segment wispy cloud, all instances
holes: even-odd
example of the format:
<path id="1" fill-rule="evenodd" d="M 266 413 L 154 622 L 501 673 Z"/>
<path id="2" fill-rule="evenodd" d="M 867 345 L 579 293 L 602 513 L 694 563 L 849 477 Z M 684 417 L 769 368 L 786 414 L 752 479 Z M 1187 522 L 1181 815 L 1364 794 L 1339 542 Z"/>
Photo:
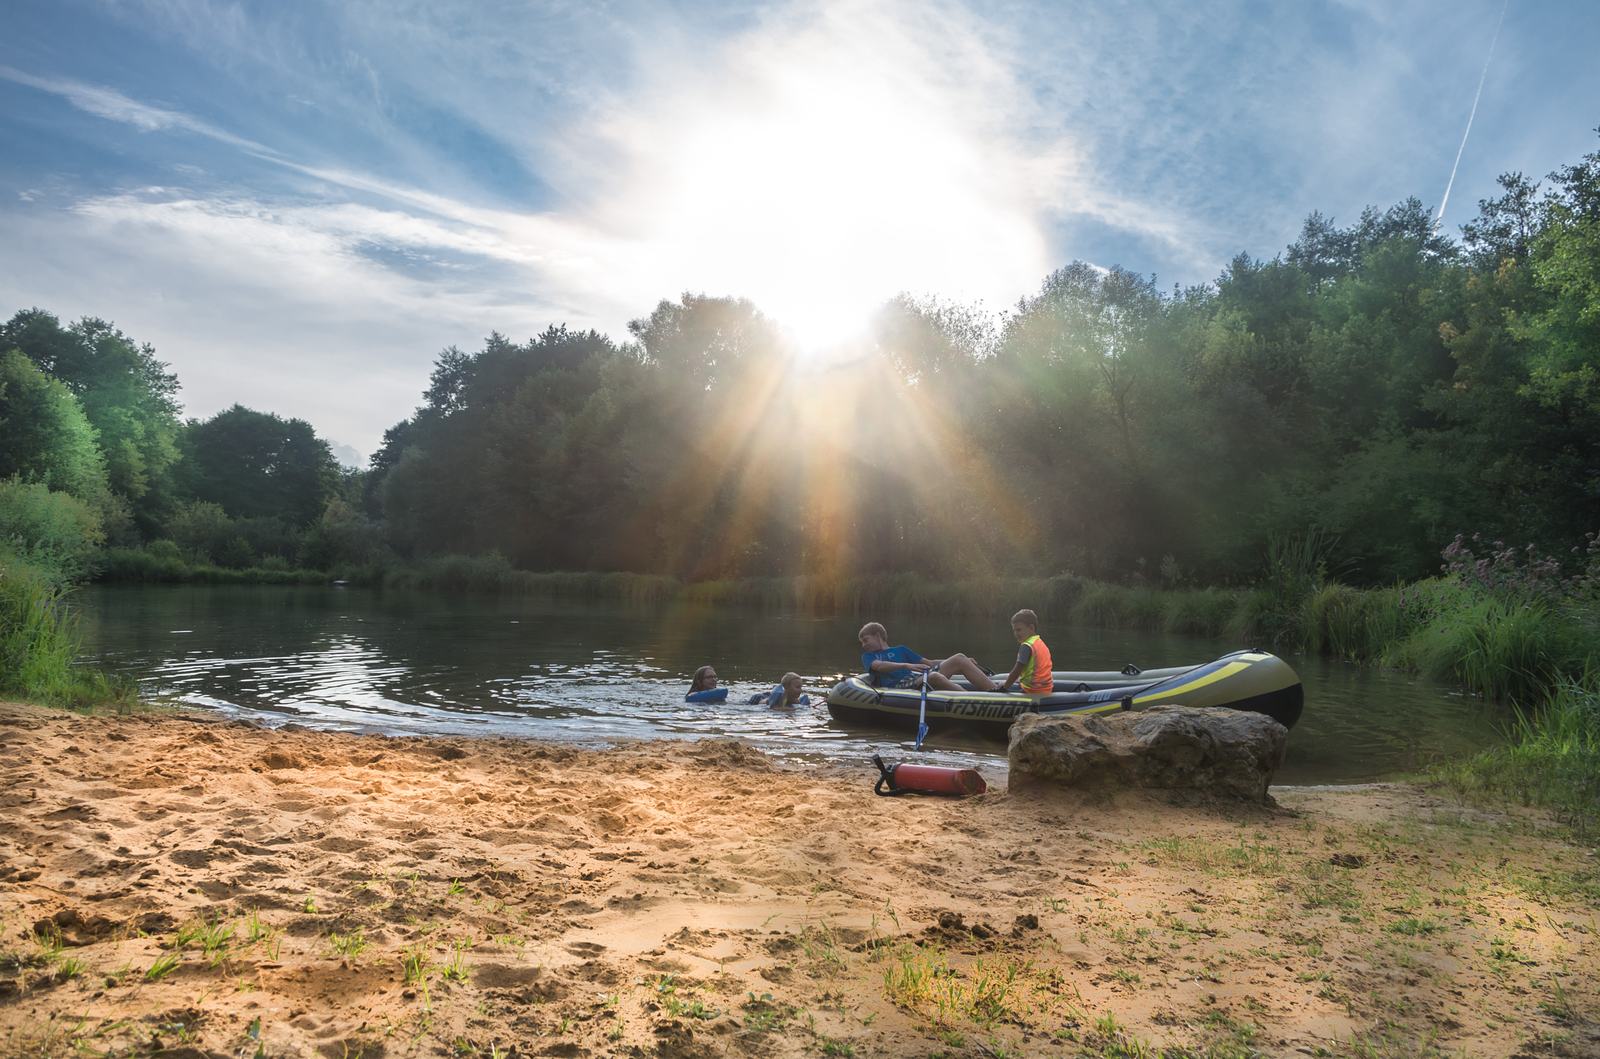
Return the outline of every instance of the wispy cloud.
<path id="1" fill-rule="evenodd" d="M 139 102 L 115 90 L 66 78 L 38 76 L 0 64 L 0 78 L 59 96 L 86 113 L 150 132 L 177 130 L 191 132 L 252 153 L 271 154 L 269 150 L 261 145 L 237 136 L 188 114 Z"/>

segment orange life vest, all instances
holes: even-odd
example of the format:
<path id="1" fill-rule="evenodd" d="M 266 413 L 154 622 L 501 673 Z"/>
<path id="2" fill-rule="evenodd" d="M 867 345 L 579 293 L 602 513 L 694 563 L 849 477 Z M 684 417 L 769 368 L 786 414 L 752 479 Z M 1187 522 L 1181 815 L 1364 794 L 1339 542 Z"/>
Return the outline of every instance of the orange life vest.
<path id="1" fill-rule="evenodd" d="M 1023 691 L 1032 695 L 1040 695 L 1051 694 L 1054 690 L 1051 655 L 1047 646 L 1037 634 L 1023 642 L 1032 650 L 1031 658 L 1020 675 L 1019 682 Z"/>

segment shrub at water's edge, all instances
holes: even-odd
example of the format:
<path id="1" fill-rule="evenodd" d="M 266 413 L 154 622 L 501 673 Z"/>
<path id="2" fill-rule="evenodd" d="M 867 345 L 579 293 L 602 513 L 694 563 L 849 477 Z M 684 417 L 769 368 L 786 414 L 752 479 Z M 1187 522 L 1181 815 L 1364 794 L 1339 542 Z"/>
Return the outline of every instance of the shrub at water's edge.
<path id="1" fill-rule="evenodd" d="M 360 584 L 376 584 L 388 589 L 489 592 L 519 595 L 620 600 L 640 604 L 663 602 L 673 598 L 682 586 L 674 579 L 660 576 L 625 573 L 571 572 L 534 572 L 515 569 L 502 555 L 492 553 L 485 555 L 446 555 L 384 569 L 380 567 L 342 569 L 343 579 Z"/>
<path id="2" fill-rule="evenodd" d="M 112 582 L 139 583 L 263 584 L 326 584 L 332 579 L 327 572 L 294 567 L 284 561 L 270 557 L 257 565 L 239 568 L 224 567 L 208 562 L 198 562 L 185 558 L 170 541 L 158 541 L 144 548 L 113 548 L 106 550 L 101 559 L 100 580 Z"/>
<path id="3" fill-rule="evenodd" d="M 0 544 L 10 562 L 23 564 L 55 583 L 66 584 L 81 580 L 96 570 L 104 538 L 101 515 L 92 504 L 65 492 L 50 489 L 44 483 L 28 482 L 13 477 L 0 480 Z"/>

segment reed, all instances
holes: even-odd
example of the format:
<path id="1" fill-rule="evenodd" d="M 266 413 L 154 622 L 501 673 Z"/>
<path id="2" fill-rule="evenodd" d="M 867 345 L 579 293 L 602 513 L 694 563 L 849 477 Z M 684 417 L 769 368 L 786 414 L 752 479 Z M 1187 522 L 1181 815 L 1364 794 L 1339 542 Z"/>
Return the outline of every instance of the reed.
<path id="1" fill-rule="evenodd" d="M 1600 833 L 1600 670 L 1575 681 L 1564 682 L 1535 710 L 1519 710 L 1509 728 L 1507 742 L 1464 760 L 1438 766 L 1433 775 L 1462 795 L 1488 795 L 1552 809 L 1582 837 L 1591 839 Z"/>
<path id="2" fill-rule="evenodd" d="M 1071 612 L 1072 621 L 1082 625 L 1106 627 L 1137 628 L 1136 617 L 1138 609 L 1132 598 L 1134 590 L 1110 584 L 1096 582 L 1089 585 L 1076 602 Z"/>
<path id="3" fill-rule="evenodd" d="M 163 542 L 144 548 L 111 548 L 103 554 L 98 579 L 104 581 L 146 583 L 255 584 L 325 584 L 331 579 L 328 573 L 312 569 L 292 567 L 281 560 L 267 560 L 261 565 L 242 568 L 223 567 L 208 563 L 193 562 L 182 557 L 176 550 L 157 547 Z"/>
<path id="4" fill-rule="evenodd" d="M 1269 594 L 1263 589 L 1249 589 L 1240 593 L 1223 631 L 1230 638 L 1241 643 L 1259 640 L 1262 645 L 1272 642 L 1263 632 L 1271 626 L 1267 616 L 1270 608 Z"/>
<path id="5" fill-rule="evenodd" d="M 1587 658 L 1561 613 L 1543 604 L 1517 602 L 1493 598 L 1467 598 L 1435 615 L 1403 639 L 1384 646 L 1378 656 L 1385 664 L 1416 670 L 1436 679 L 1453 680 L 1490 697 L 1532 705 L 1542 700 L 1555 685 L 1583 670 Z"/>
<path id="6" fill-rule="evenodd" d="M 479 556 L 453 555 L 434 557 L 387 568 L 364 567 L 347 572 L 345 579 L 400 590 L 427 590 L 453 592 L 476 592 L 561 598 L 594 598 L 619 600 L 642 605 L 656 604 L 675 598 L 681 586 L 675 579 L 663 576 L 617 572 L 533 572 L 516 569 L 502 556 L 494 553 Z"/>
<path id="7" fill-rule="evenodd" d="M 1240 603 L 1238 591 L 1216 588 L 1172 590 L 1164 594 L 1162 629 L 1169 632 L 1198 635 L 1217 636 L 1225 633 Z"/>
<path id="8" fill-rule="evenodd" d="M 1366 662 L 1378 658 L 1387 646 L 1402 639 L 1411 632 L 1414 621 L 1407 616 L 1404 607 L 1404 590 L 1399 588 L 1362 590 L 1339 584 L 1324 584 L 1306 602 L 1303 644 L 1305 649 L 1351 661 Z"/>
<path id="9" fill-rule="evenodd" d="M 131 703 L 135 690 L 127 683 L 114 680 L 96 670 L 74 664 L 80 645 L 78 618 L 66 599 L 66 590 L 42 571 L 0 555 L 0 689 L 36 702 L 73 707 L 84 707 L 108 702 Z"/>

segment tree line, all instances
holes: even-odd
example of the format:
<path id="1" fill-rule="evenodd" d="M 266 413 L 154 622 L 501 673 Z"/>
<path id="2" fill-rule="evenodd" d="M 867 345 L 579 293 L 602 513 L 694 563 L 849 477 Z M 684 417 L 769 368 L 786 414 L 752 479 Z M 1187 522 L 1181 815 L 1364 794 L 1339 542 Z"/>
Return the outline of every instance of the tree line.
<path id="1" fill-rule="evenodd" d="M 389 429 L 366 471 L 342 472 L 308 423 L 236 406 L 206 420 L 179 421 L 176 379 L 150 350 L 98 319 L 65 325 L 41 309 L 17 313 L 0 331 L 0 542 L 92 572 L 101 547 L 139 548 L 218 565 L 371 569 L 437 555 L 498 553 L 525 570 L 625 570 L 694 580 L 801 574 L 842 577 L 910 571 L 934 577 L 1072 572 L 1103 579 L 1212 584 L 1253 579 L 1273 543 L 1316 536 L 1328 564 L 1351 583 L 1384 583 L 1436 573 L 1441 547 L 1462 531 L 1564 551 L 1600 524 L 1600 151 L 1537 181 L 1509 173 L 1455 239 L 1440 233 L 1418 199 L 1365 212 L 1351 225 L 1312 213 L 1295 242 L 1269 261 L 1238 255 L 1213 283 L 1163 291 L 1150 276 L 1073 262 L 1002 314 L 911 295 L 891 299 L 849 357 L 807 362 L 775 323 L 747 300 L 686 294 L 630 324 L 625 339 L 556 326 L 523 343 L 493 333 L 478 352 L 443 351 L 415 412 Z"/>

